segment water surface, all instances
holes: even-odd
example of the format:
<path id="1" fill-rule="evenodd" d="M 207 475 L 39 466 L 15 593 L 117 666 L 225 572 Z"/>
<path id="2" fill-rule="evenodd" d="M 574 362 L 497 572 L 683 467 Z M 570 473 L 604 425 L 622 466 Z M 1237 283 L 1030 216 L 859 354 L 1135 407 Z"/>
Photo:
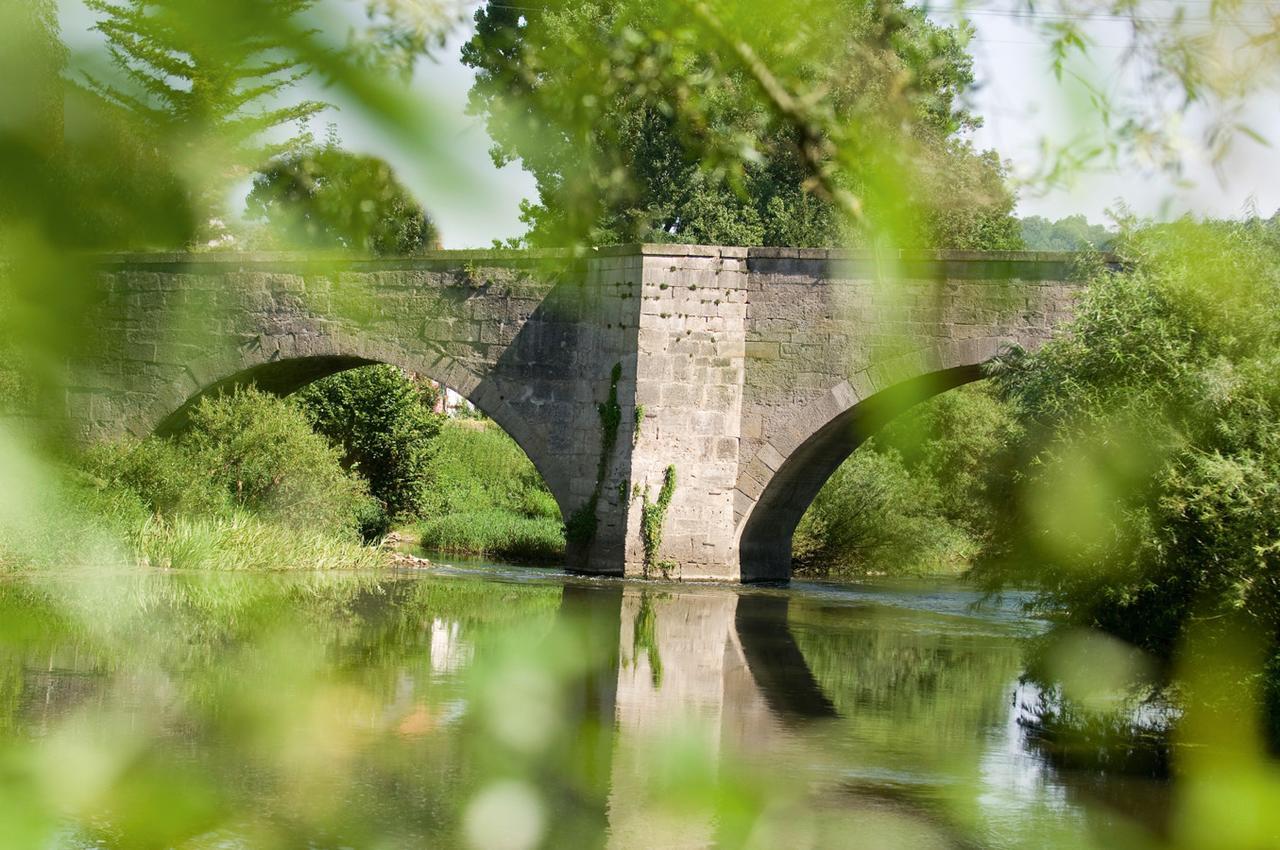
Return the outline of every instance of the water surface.
<path id="1" fill-rule="evenodd" d="M 1044 627 L 1023 614 L 1017 596 L 986 604 L 970 588 L 926 582 L 794 583 L 786 588 L 739 588 L 581 579 L 548 570 L 469 566 L 406 575 L 142 573 L 11 580 L 0 585 L 0 827 L 14 847 L 398 848 L 403 847 L 974 847 L 1123 846 L 1161 818 L 1164 786 L 1057 772 L 1029 747 L 1019 726 L 1018 678 L 1025 641 Z"/>

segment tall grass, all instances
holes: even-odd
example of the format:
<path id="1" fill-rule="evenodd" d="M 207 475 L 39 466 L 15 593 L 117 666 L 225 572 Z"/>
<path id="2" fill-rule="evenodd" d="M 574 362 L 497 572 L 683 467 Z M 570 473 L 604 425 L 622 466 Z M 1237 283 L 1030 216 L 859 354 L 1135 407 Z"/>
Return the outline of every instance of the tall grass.
<path id="1" fill-rule="evenodd" d="M 517 562 L 550 562 L 558 560 L 564 553 L 563 521 L 557 504 L 536 469 L 516 443 L 490 421 L 447 421 L 432 442 L 422 520 L 419 525 L 423 548 L 434 551 L 487 556 Z"/>
<path id="2" fill-rule="evenodd" d="M 565 545 L 562 522 L 545 517 L 530 517 L 512 513 L 502 509 L 491 508 L 482 510 L 454 513 L 420 522 L 419 529 L 423 549 L 448 553 L 483 555 L 507 561 L 526 563 L 542 563 L 554 561 L 562 557 Z"/>

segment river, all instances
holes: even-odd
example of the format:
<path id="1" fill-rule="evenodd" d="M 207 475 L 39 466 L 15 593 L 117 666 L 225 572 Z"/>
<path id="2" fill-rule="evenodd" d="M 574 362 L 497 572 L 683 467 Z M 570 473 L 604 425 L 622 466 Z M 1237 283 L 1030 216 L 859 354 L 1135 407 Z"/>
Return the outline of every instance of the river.
<path id="1" fill-rule="evenodd" d="M 581 579 L 554 571 L 471 564 L 422 572 L 372 575 L 131 573 L 6 580 L 0 587 L 0 817 L 4 847 L 381 848 L 771 847 L 976 848 L 1130 846 L 1160 829 L 1168 795 L 1165 784 L 1057 771 L 1026 741 L 1017 717 L 1032 693 L 1018 682 L 1025 644 L 1045 627 L 1023 614 L 1019 596 L 987 603 L 965 586 L 934 582 L 794 583 L 784 588 L 745 588 Z"/>

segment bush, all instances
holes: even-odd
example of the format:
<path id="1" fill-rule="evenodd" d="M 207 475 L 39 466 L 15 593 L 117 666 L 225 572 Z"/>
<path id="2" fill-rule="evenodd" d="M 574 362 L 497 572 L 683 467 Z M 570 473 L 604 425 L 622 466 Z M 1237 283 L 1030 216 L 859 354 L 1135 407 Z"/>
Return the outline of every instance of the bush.
<path id="1" fill-rule="evenodd" d="M 1022 440 L 1022 431 L 1013 405 L 1001 398 L 988 380 L 954 389 L 921 403 L 890 422 L 877 436 L 872 448 L 897 452 L 909 476 L 937 494 L 937 507 L 946 521 L 963 529 L 978 548 L 990 537 L 997 512 L 991 507 L 1007 500 L 1010 476 L 1008 448 Z"/>
<path id="2" fill-rule="evenodd" d="M 100 479 L 110 489 L 127 491 L 136 495 L 151 513 L 171 517 L 181 514 L 194 515 L 225 516 L 230 512 L 232 504 L 231 495 L 221 483 L 213 479 L 188 451 L 173 441 L 155 438 L 145 440 L 98 444 L 90 448 L 81 459 L 79 464 L 87 473 Z"/>
<path id="3" fill-rule="evenodd" d="M 189 430 L 179 438 L 179 448 L 190 456 L 195 467 L 229 494 L 235 505 L 296 529 L 321 529 L 355 536 L 370 513 L 368 490 L 363 481 L 342 468 L 339 450 L 313 431 L 301 409 L 278 398 L 249 387 L 221 397 L 203 399 L 192 412 Z"/>
<path id="4" fill-rule="evenodd" d="M 497 509 L 521 516 L 561 520 L 559 509 L 541 477 L 528 458 L 512 439 L 490 422 L 479 420 L 448 420 L 431 445 L 427 468 L 428 488 L 423 507 L 423 517 L 430 519 L 452 514 Z"/>
<path id="5" fill-rule="evenodd" d="M 342 465 L 357 472 L 368 482 L 370 494 L 381 502 L 391 522 L 402 521 L 421 511 L 427 475 L 429 444 L 439 431 L 441 418 L 424 405 L 419 387 L 400 369 L 386 365 L 376 365 L 347 371 L 312 383 L 294 397 L 316 430 L 342 448 Z"/>
<path id="6" fill-rule="evenodd" d="M 941 509 L 938 491 L 926 480 L 912 478 L 896 451 L 879 451 L 872 441 L 855 452 L 832 476 L 803 517 L 793 539 L 793 557 L 799 572 L 813 574 L 882 572 L 899 574 L 954 572 L 963 567 L 973 553 L 972 544 L 961 528 L 947 520 Z"/>
<path id="7" fill-rule="evenodd" d="M 565 546 L 562 517 L 554 499 L 536 469 L 516 443 L 493 424 L 482 420 L 447 420 L 431 445 L 421 533 L 424 549 L 481 555 L 518 561 L 551 561 L 562 557 Z"/>
<path id="8" fill-rule="evenodd" d="M 1098 629 L 1144 650 L 1168 676 L 1176 659 L 1191 670 L 1238 630 L 1265 636 L 1267 653 L 1280 657 L 1280 403 L 1280 243 L 1274 223 L 1195 225 L 1187 222 L 1131 234 L 1121 248 L 1137 263 L 1131 273 L 1096 275 L 1068 330 L 1035 354 L 1011 357 L 996 376 L 1003 393 L 1015 403 L 1028 436 L 1020 450 L 1020 477 L 1002 524 L 999 546 L 978 570 L 990 588 L 1029 584 L 1039 589 L 1039 606 L 1058 612 L 1072 624 Z M 1280 705 L 1270 707 L 1275 741 L 1280 742 Z M 1249 693 L 1247 682 L 1239 681 L 1238 693 Z"/>

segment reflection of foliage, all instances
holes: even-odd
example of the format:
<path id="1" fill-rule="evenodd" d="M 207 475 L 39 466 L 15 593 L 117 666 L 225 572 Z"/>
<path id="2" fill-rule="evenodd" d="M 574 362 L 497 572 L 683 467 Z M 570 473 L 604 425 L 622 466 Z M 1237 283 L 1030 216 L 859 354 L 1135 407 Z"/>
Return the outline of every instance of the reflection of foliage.
<path id="1" fill-rule="evenodd" d="M 1137 263 L 1131 274 L 1099 274 L 1080 306 L 1070 330 L 1035 354 L 1009 358 L 996 376 L 1002 390 L 1017 403 L 1028 433 L 1021 479 L 1003 522 L 1002 551 L 981 572 L 990 585 L 1031 582 L 1041 590 L 1040 604 L 1064 611 L 1072 622 L 1101 629 L 1149 652 L 1167 666 L 1194 629 L 1200 640 L 1186 644 L 1188 664 L 1242 624 L 1262 635 L 1272 655 L 1280 628 L 1280 549 L 1280 382 L 1280 237 L 1274 223 L 1199 225 L 1184 223 L 1145 230 L 1127 238 L 1122 250 Z M 1273 729 L 1280 715 L 1279 701 L 1272 706 Z"/>
<path id="2" fill-rule="evenodd" d="M 464 61 L 478 70 L 471 106 L 486 115 L 499 164 L 519 158 L 538 180 L 539 202 L 524 208 L 531 243 L 552 244 L 583 238 L 595 243 L 677 240 L 720 244 L 824 245 L 845 242 L 844 214 L 860 209 L 856 196 L 877 196 L 880 227 L 909 242 L 964 247 L 1017 247 L 1016 223 L 998 159 L 977 154 L 955 135 L 977 123 L 958 103 L 973 78 L 960 31 L 931 24 L 923 13 L 900 4 L 827 3 L 789 8 L 786 16 L 753 4 L 718 4 L 713 12 L 702 3 L 546 3 L 534 14 L 497 2 L 477 13 L 477 33 L 464 49 Z M 812 33 L 788 25 L 795 20 L 823 20 Z"/>
<path id="3" fill-rule="evenodd" d="M 636 612 L 633 626 L 632 659 L 638 659 L 641 652 L 645 652 L 650 668 L 652 684 L 655 689 L 662 687 L 663 669 L 657 634 L 657 613 L 653 603 L 652 594 L 647 590 L 641 590 L 639 606 Z"/>
<path id="4" fill-rule="evenodd" d="M 458 846 L 455 819 L 438 817 L 440 806 L 468 797 L 485 773 L 484 760 L 467 758 L 480 735 L 427 735 L 448 718 L 464 691 L 456 676 L 439 680 L 437 625 L 450 624 L 452 638 L 466 646 L 500 645 L 515 630 L 536 646 L 552 630 L 560 603 L 561 588 L 474 581 L 396 581 L 349 574 L 259 575 L 134 573 L 85 583 L 20 581 L 0 585 L 0 752 L 7 766 L 0 817 L 12 846 L 96 845 L 104 835 L 133 846 L 182 846 L 207 833 L 212 818 L 221 833 L 266 849 L 312 844 L 319 835 L 347 846 L 374 846 L 393 839 L 419 846 Z M 81 770 L 90 764 L 107 767 L 90 794 L 72 799 L 65 784 L 40 782 L 44 770 Z M 28 742 L 34 729 L 51 734 L 60 742 L 57 754 Z M 528 698 L 505 692 L 507 708 L 526 712 Z M 443 768 L 432 777 L 420 771 L 424 761 Z"/>
<path id="5" fill-rule="evenodd" d="M 789 618 L 791 631 L 814 677 L 847 723 L 857 727 L 855 739 L 899 752 L 905 748 L 915 758 L 934 760 L 964 741 L 980 745 L 980 733 L 1004 722 L 1008 711 L 1008 687 L 1019 672 L 1021 652 L 1017 641 L 993 639 L 992 635 L 949 628 L 927 615 L 873 609 L 860 611 L 846 607 L 820 608 L 791 604 Z"/>
<path id="6" fill-rule="evenodd" d="M 344 466 L 355 469 L 369 484 L 370 494 L 381 502 L 391 521 L 399 521 L 417 513 L 421 507 L 428 476 L 429 442 L 440 430 L 440 418 L 422 404 L 418 386 L 400 369 L 387 365 L 377 365 L 346 371 L 308 385 L 295 396 L 314 428 L 342 449 Z"/>
<path id="7" fill-rule="evenodd" d="M 248 218 L 265 220 L 267 226 L 262 238 L 269 244 L 292 248 L 339 248 L 381 255 L 414 255 L 438 246 L 437 230 L 421 206 L 396 179 L 387 163 L 374 157 L 350 153 L 330 143 L 322 147 L 307 146 L 274 159 L 259 170 L 247 200 Z"/>

